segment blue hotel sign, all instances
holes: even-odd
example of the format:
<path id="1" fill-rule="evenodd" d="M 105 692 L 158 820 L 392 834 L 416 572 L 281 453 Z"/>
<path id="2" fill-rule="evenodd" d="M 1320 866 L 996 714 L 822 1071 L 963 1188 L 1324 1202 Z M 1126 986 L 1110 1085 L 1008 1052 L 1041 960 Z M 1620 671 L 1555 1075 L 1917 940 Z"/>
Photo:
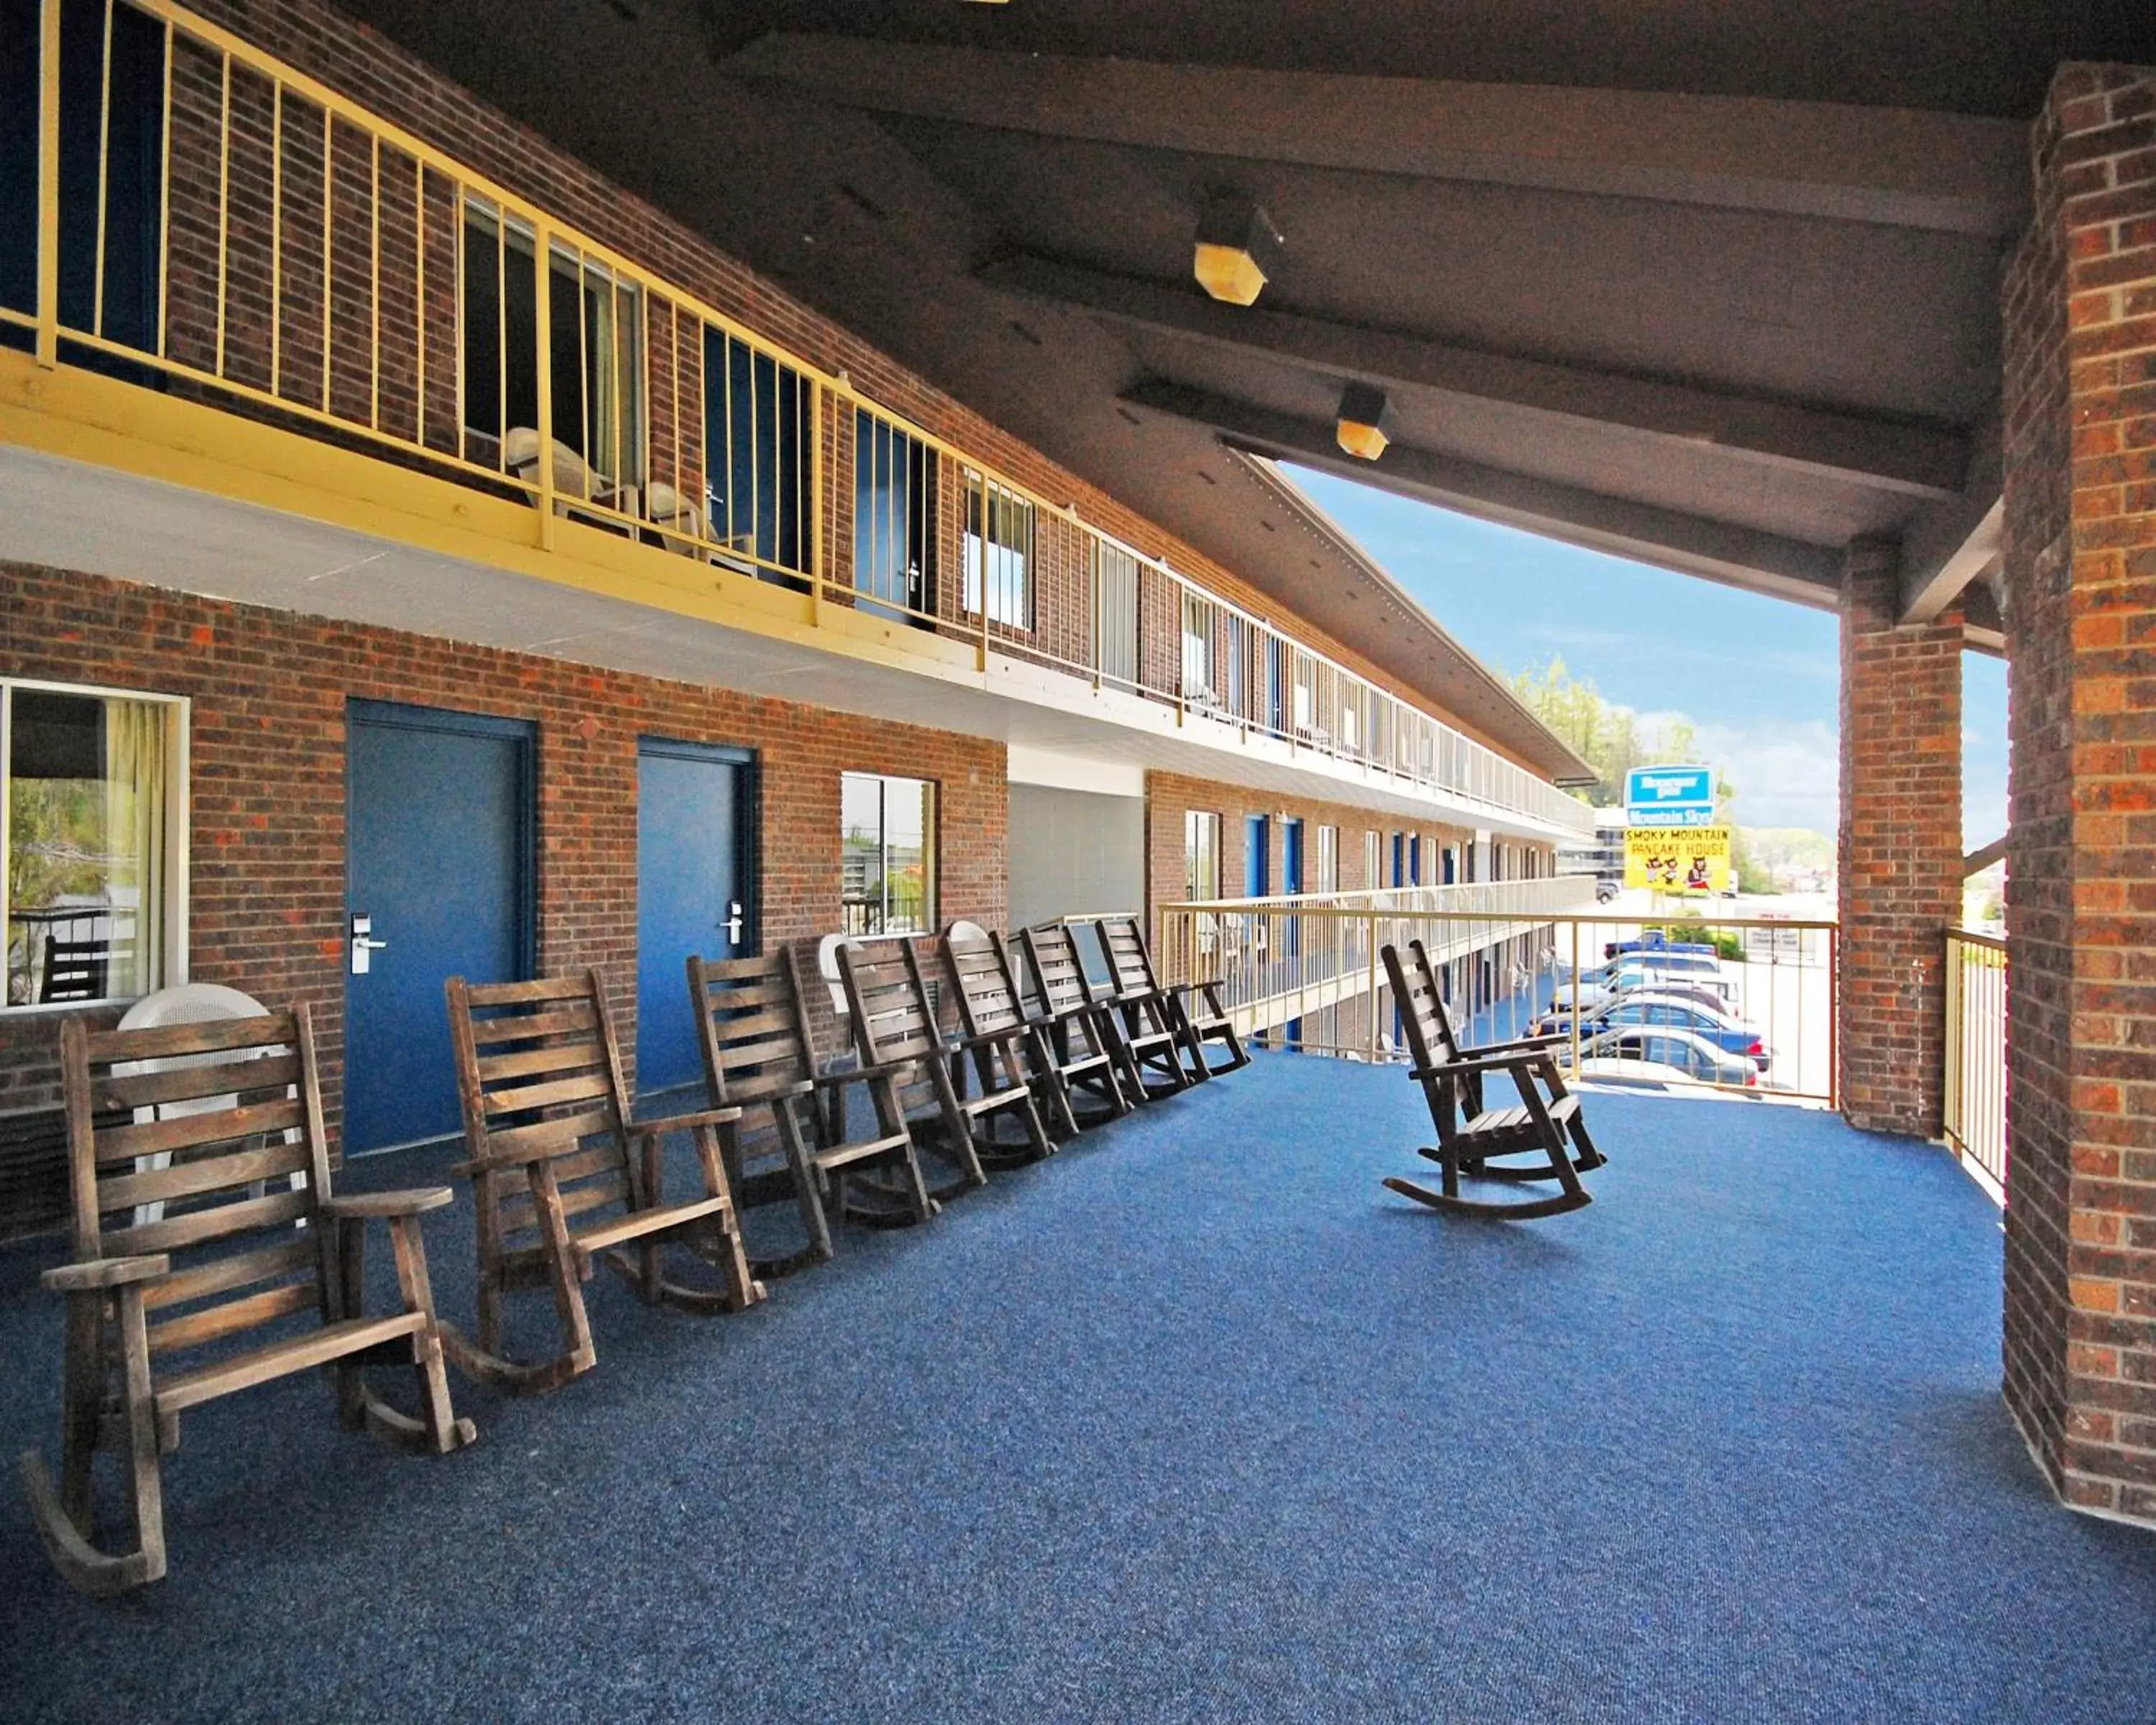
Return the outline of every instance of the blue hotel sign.
<path id="1" fill-rule="evenodd" d="M 1628 824 L 1634 827 L 1661 828 L 1707 827 L 1715 823 L 1712 769 L 1703 767 L 1664 767 L 1632 769 L 1627 775 L 1625 799 Z"/>

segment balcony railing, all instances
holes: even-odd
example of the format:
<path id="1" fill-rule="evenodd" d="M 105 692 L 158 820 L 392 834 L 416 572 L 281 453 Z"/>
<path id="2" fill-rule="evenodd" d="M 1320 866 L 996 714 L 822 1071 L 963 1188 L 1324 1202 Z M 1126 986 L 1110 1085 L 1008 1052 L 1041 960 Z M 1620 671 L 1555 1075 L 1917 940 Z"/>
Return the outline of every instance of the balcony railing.
<path id="1" fill-rule="evenodd" d="M 1460 1040 L 1476 1044 L 1527 1034 L 1550 1022 L 1563 1037 L 1558 1056 L 1574 1073 L 1600 1081 L 1834 1102 L 1838 925 L 1830 921 L 1594 914 L 1592 878 L 1557 877 L 1475 885 L 1166 905 L 1160 910 L 1159 951 L 1168 980 L 1215 982 L 1242 1032 L 1280 1045 L 1373 1061 L 1404 1057 L 1380 955 L 1383 946 L 1422 940 L 1435 967 Z"/>
<path id="2" fill-rule="evenodd" d="M 1371 778 L 1570 831 L 1593 830 L 1584 804 L 912 420 L 535 203 L 231 33 L 162 0 L 44 0 L 38 55 L 35 183 L 0 183 L 0 251 L 27 240 L 0 276 L 0 344 L 248 415 L 533 506 L 529 543 L 557 549 L 594 530 L 706 567 L 721 592 L 734 575 L 801 593 L 814 622 L 841 608 L 898 620 L 973 645 L 983 674 L 994 659 L 1034 663 L 1173 707 L 1178 716 L 1358 767 Z"/>
<path id="3" fill-rule="evenodd" d="M 1959 1158 L 1994 1197 L 2004 1202 L 2008 1177 L 2006 1101 L 2008 957 L 2005 940 L 1967 929 L 1950 928 L 1945 932 L 1945 1066 L 1943 1130 Z"/>

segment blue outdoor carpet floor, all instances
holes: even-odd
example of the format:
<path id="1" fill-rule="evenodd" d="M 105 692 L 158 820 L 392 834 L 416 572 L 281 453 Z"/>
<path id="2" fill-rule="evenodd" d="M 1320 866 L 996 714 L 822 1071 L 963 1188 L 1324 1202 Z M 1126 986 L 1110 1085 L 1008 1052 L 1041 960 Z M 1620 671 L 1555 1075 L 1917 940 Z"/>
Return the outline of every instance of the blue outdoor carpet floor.
<path id="1" fill-rule="evenodd" d="M 612 1277 L 593 1283 L 599 1368 L 551 1398 L 514 1402 L 455 1383 L 480 1442 L 446 1460 L 408 1460 L 338 1429 L 324 1384 L 298 1378 L 192 1414 L 166 1476 L 170 1578 L 117 1603 L 77 1599 L 49 1571 L 18 1491 L 0 1493 L 0 1716 L 8 1719 L 472 1719 L 1480 1721 L 2156 1720 L 2156 1537 L 2058 1509 L 2028 1459 L 1997 1395 L 2001 1241 L 1994 1211 L 1943 1153 L 1788 1108 L 1598 1095 L 1589 1118 L 1610 1158 L 1586 1211 L 1529 1224 L 1479 1225 L 1416 1209 L 1378 1188 L 1429 1135 L 1419 1096 L 1399 1072 L 1270 1055 L 1252 1070 L 1096 1132 L 907 1232 L 847 1232 L 834 1266 L 781 1282 L 754 1312 L 709 1321 L 642 1309 Z M 0 1450 L 57 1445 L 58 1301 L 30 1286 L 47 1250 L 0 1255 Z M 469 1198 L 428 1220 L 444 1312 L 470 1312 Z M 358 1163 L 346 1189 L 424 1178 L 410 1157 Z"/>

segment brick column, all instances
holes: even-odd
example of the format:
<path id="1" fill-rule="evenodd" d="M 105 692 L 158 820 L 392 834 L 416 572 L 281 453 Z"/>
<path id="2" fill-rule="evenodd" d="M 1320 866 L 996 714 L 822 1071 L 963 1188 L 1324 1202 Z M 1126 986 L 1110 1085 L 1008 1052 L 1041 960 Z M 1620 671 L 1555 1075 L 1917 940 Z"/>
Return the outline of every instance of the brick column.
<path id="1" fill-rule="evenodd" d="M 2156 69 L 2068 64 L 2058 72 L 2033 137 L 2035 214 L 2005 283 L 2005 593 L 2010 696 L 2009 1187 L 2006 1245 L 2005 1394 L 2033 1453 L 2070 1505 L 2156 1522 Z"/>
<path id="2" fill-rule="evenodd" d="M 1842 928 L 1836 1009 L 1838 1083 L 1841 1109 L 1851 1123 L 1869 1129 L 1936 1137 L 1940 1130 L 1943 1056 L 1943 927 L 1959 919 L 1961 896 L 1961 616 L 1952 609 L 1932 623 L 1899 625 L 1899 556 L 1892 543 L 1865 541 L 1851 546 L 1845 562 L 1841 608 L 1840 916 Z"/>

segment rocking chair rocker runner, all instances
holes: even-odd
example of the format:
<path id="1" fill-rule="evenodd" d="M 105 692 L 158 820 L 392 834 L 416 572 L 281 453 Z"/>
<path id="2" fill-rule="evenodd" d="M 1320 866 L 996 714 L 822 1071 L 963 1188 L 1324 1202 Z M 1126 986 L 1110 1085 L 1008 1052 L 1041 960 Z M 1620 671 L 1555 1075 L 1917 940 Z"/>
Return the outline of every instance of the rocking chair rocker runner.
<path id="1" fill-rule="evenodd" d="M 311 1024 L 304 1007 L 255 1017 L 97 1033 L 74 1019 L 62 1025 L 62 1057 L 73 1192 L 74 1260 L 42 1279 L 66 1298 L 63 1465 L 58 1487 L 34 1451 L 22 1457 L 22 1471 L 38 1528 L 64 1578 L 85 1593 L 105 1596 L 160 1579 L 167 1568 L 162 1513 L 162 1456 L 177 1448 L 183 1412 L 213 1399 L 319 1366 L 333 1368 L 341 1420 L 415 1452 L 447 1453 L 474 1440 L 473 1425 L 453 1414 L 418 1218 L 452 1201 L 448 1188 L 333 1196 Z M 112 1555 L 95 1545 L 93 1461 L 105 1447 L 123 1454 L 131 1497 L 134 1549 Z M 401 1300 L 397 1312 L 370 1317 L 364 1311 L 363 1233 L 373 1219 L 389 1224 Z M 362 1366 L 396 1364 L 414 1373 L 420 1412 L 414 1417 L 390 1408 L 360 1376 Z"/>
<path id="2" fill-rule="evenodd" d="M 896 1226 L 927 1220 L 940 1208 L 927 1192 L 898 1096 L 895 1067 L 858 1067 L 819 1075 L 798 971 L 791 949 L 781 947 L 776 956 L 716 963 L 691 955 L 686 968 L 711 1098 L 724 1111 L 767 1114 L 771 1140 L 781 1164 L 754 1173 L 745 1173 L 749 1120 L 729 1121 L 718 1127 L 727 1172 L 739 1207 L 792 1200 L 798 1209 L 808 1244 L 785 1258 L 752 1262 L 757 1275 L 776 1277 L 832 1258 L 831 1209 L 874 1225 Z M 844 1087 L 857 1082 L 868 1087 L 878 1127 L 869 1137 L 849 1140 L 844 1135 L 844 1108 L 819 1106 L 827 1096 L 843 1099 Z"/>
<path id="3" fill-rule="evenodd" d="M 748 1267 L 716 1133 L 741 1117 L 733 1106 L 652 1121 L 633 1120 L 615 1033 L 596 971 L 572 977 L 483 986 L 452 977 L 445 987 L 470 1158 L 454 1170 L 472 1178 L 477 1205 L 478 1327 L 474 1338 L 444 1323 L 443 1340 L 451 1362 L 482 1380 L 518 1394 L 547 1390 L 591 1368 L 597 1358 L 582 1288 L 602 1259 L 623 1275 L 646 1301 L 702 1314 L 743 1310 L 765 1297 Z M 548 1361 L 518 1363 L 502 1353 L 503 1307 L 507 1294 L 535 1286 L 550 1287 L 562 1334 L 562 1352 Z M 667 1203 L 663 1183 L 665 1136 L 678 1130 L 690 1134 L 698 1161 L 702 1194 L 688 1201 Z M 696 1286 L 670 1279 L 662 1254 L 672 1245 L 716 1268 L 720 1287 Z"/>
<path id="4" fill-rule="evenodd" d="M 957 1178 L 932 1194 L 940 1199 L 985 1183 L 984 1165 L 1009 1167 L 1046 1158 L 1055 1150 L 1041 1123 L 1017 1045 L 1024 1037 L 1022 1025 L 947 1042 L 937 1024 L 917 953 L 910 939 L 870 945 L 853 942 L 840 946 L 837 955 L 859 1051 L 866 1065 L 900 1068 L 897 1083 L 927 1093 L 914 1106 L 916 1117 L 941 1127 L 939 1150 L 957 1166 Z M 950 1065 L 952 1056 L 981 1056 L 979 1094 L 962 1097 Z M 996 1137 L 996 1120 L 1006 1112 L 1017 1120 L 1024 1141 L 1015 1144 Z"/>
<path id="5" fill-rule="evenodd" d="M 1390 1190 L 1432 1207 L 1470 1215 L 1527 1219 L 1563 1213 L 1592 1202 L 1578 1176 L 1605 1162 L 1588 1136 L 1578 1096 L 1568 1091 L 1551 1050 L 1558 1037 L 1531 1038 L 1463 1050 L 1454 1038 L 1427 952 L 1419 939 L 1409 943 L 1404 964 L 1399 947 L 1387 944 L 1381 954 L 1414 1062 L 1411 1076 L 1424 1087 L 1440 1142 L 1418 1153 L 1442 1166 L 1441 1193 L 1396 1177 L 1382 1183 Z M 1459 1194 L 1460 1175 L 1507 1182 L 1556 1182 L 1561 1189 L 1556 1195 L 1508 1202 L 1473 1200 Z M 1500 1073 L 1511 1075 L 1521 1098 L 1517 1106 L 1486 1106 L 1482 1080 Z M 1527 1163 L 1492 1161 L 1526 1154 L 1537 1158 Z M 1567 1132 L 1578 1154 L 1566 1147 Z"/>

